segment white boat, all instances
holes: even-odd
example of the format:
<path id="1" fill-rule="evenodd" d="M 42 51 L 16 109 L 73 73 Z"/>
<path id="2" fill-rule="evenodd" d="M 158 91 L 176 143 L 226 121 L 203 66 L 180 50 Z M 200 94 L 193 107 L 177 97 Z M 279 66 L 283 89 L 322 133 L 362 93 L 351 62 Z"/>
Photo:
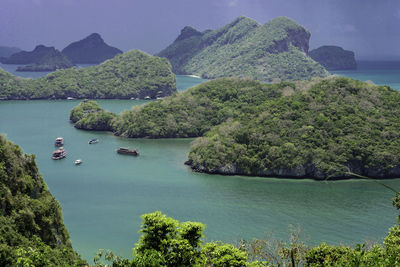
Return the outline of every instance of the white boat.
<path id="1" fill-rule="evenodd" d="M 90 144 L 94 144 L 99 142 L 99 140 L 97 139 L 92 139 L 87 142 Z"/>
<path id="2" fill-rule="evenodd" d="M 78 165 L 82 163 L 82 160 L 80 159 L 76 159 L 78 160 L 75 160 L 74 164 L 75 162 L 75 165 Z"/>

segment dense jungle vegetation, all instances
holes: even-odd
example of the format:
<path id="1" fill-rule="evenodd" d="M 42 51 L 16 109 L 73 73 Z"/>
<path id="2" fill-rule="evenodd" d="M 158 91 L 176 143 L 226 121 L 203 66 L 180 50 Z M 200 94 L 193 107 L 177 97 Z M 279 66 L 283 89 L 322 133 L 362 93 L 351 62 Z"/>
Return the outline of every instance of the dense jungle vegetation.
<path id="1" fill-rule="evenodd" d="M 79 120 L 77 124 L 81 128 L 85 128 L 85 124 L 95 124 L 96 120 L 108 121 L 104 130 L 112 130 L 115 134 L 127 137 L 171 138 L 176 137 L 202 137 L 195 140 L 190 151 L 188 164 L 195 170 L 212 173 L 294 177 L 312 177 L 316 179 L 324 179 L 328 177 L 346 178 L 350 172 L 371 177 L 400 177 L 400 124 L 398 119 L 400 94 L 386 86 L 376 86 L 347 78 L 332 77 L 324 79 L 317 79 L 310 82 L 263 84 L 251 80 L 229 79 L 219 79 L 207 82 L 170 97 L 141 106 L 137 106 L 116 116 L 104 112 Z"/>
<path id="2" fill-rule="evenodd" d="M 155 55 L 169 58 L 175 74 L 193 74 L 206 78 L 231 77 L 250 78 L 268 82 L 280 80 L 301 80 L 327 76 L 328 74 L 322 66 L 307 56 L 309 45 L 310 32 L 289 18 L 281 17 L 274 19 L 262 26 L 252 19 L 242 16 L 222 28 L 200 32 L 190 27 L 185 27 L 174 43 Z"/>
<path id="3" fill-rule="evenodd" d="M 38 170 L 35 160 L 35 156 L 24 154 L 18 146 L 7 140 L 4 136 L 0 134 L 0 253 L 0 266 L 85 266 L 86 264 L 72 248 L 68 232 L 63 222 L 61 208 L 56 199 L 52 196 Z"/>
<path id="4" fill-rule="evenodd" d="M 37 79 L 26 79 L 14 76 L 0 69 L 0 99 L 64 99 L 68 97 L 79 98 L 90 98 L 94 99 L 115 98 L 125 99 L 134 98 L 144 98 L 148 96 L 152 98 L 169 95 L 176 91 L 176 78 L 171 69 L 171 65 L 166 59 L 152 56 L 138 50 L 134 50 L 119 55 L 99 65 L 83 69 L 72 68 L 61 70 L 51 73 L 44 77 Z"/>

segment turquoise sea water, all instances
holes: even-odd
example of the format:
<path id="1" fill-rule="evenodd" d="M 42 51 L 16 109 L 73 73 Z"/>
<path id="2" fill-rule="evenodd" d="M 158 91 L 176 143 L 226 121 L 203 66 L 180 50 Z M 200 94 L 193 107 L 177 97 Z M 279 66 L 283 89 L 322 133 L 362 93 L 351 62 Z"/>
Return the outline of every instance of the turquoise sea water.
<path id="1" fill-rule="evenodd" d="M 346 76 L 355 79 L 359 80 L 364 81 L 370 80 L 379 85 L 388 85 L 395 89 L 400 90 L 400 61 L 357 61 L 358 66 L 357 70 L 335 71 L 331 71 L 331 73 L 341 76 Z"/>
<path id="2" fill-rule="evenodd" d="M 40 170 L 50 189 L 63 208 L 64 221 L 70 233 L 74 248 L 89 262 L 98 249 L 107 248 L 125 257 L 131 257 L 131 249 L 138 240 L 141 214 L 159 210 L 179 220 L 201 221 L 207 225 L 205 233 L 208 240 L 220 240 L 234 242 L 241 238 L 250 239 L 254 237 L 261 238 L 267 233 L 272 233 L 278 238 L 287 238 L 290 224 L 301 227 L 305 241 L 310 244 L 317 244 L 323 241 L 333 244 L 343 243 L 352 244 L 366 240 L 381 241 L 390 226 L 394 224 L 396 212 L 391 204 L 392 192 L 371 181 L 359 180 L 320 182 L 306 179 L 302 180 L 212 175 L 194 173 L 183 164 L 187 157 L 192 139 L 127 139 L 116 137 L 109 133 L 76 130 L 68 120 L 69 111 L 80 101 L 8 101 L 0 102 L 0 133 L 5 133 L 9 139 L 20 145 L 25 152 L 35 154 Z M 131 100 L 99 100 L 100 104 L 109 111 L 118 112 L 147 102 Z M 57 136 L 64 136 L 67 158 L 59 161 L 49 159 L 54 148 L 53 143 Z M 137 157 L 118 155 L 114 150 L 121 146 L 138 148 L 141 154 Z M 203 80 L 187 76 L 178 76 L 178 87 L 182 90 Z M 384 181 L 389 185 L 400 189 L 400 179 Z M 88 145 L 87 141 L 92 138 L 100 138 L 99 144 Z M 84 163 L 76 167 L 73 162 L 80 157 Z"/>

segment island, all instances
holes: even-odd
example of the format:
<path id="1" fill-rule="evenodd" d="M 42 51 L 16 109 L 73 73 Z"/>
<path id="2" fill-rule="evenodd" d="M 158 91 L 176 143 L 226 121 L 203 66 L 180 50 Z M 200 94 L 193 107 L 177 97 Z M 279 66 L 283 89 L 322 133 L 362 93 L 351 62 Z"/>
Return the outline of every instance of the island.
<path id="1" fill-rule="evenodd" d="M 222 28 L 200 32 L 193 28 L 188 26 L 184 28 L 174 42 L 156 55 L 167 58 L 171 62 L 174 73 L 195 75 L 209 79 L 221 77 L 229 77 L 250 78 L 265 82 L 276 82 L 282 80 L 308 80 L 314 77 L 324 77 L 328 75 L 327 71 L 318 63 L 308 56 L 310 32 L 289 18 L 283 17 L 276 18 L 262 25 L 247 17 L 241 16 Z"/>
<path id="2" fill-rule="evenodd" d="M 355 59 L 355 55 L 353 51 L 344 50 L 344 49 L 338 46 L 322 46 L 309 52 L 309 56 L 326 68 L 328 70 L 352 70 L 357 69 L 357 64 Z"/>
<path id="3" fill-rule="evenodd" d="M 61 52 L 57 50 L 52 47 L 47 53 L 34 64 L 30 65 L 20 66 L 16 69 L 16 71 L 20 71 L 39 72 L 43 71 L 48 72 L 54 71 L 56 70 L 70 68 L 74 66 Z"/>
<path id="4" fill-rule="evenodd" d="M 199 137 L 194 141 L 189 154 L 187 164 L 195 171 L 217 174 L 304 178 L 323 179 L 333 179 L 350 178 L 360 175 L 377 178 L 389 178 L 400 177 L 400 126 L 398 119 L 400 93 L 386 86 L 377 86 L 348 78 L 330 76 L 324 79 L 318 78 L 311 81 L 285 82 L 274 84 L 264 84 L 253 80 L 225 78 L 213 80 L 194 87 L 170 97 L 141 106 L 137 106 L 118 115 L 109 115 L 96 105 L 90 109 L 95 112 L 76 113 L 82 106 L 72 109 L 70 119 L 78 124 L 78 128 L 93 128 L 97 121 L 106 122 L 100 130 L 111 130 L 115 135 L 134 138 L 160 138 Z"/>
<path id="5" fill-rule="evenodd" d="M 0 135 L 0 234 L 0 266 L 16 266 L 21 265 L 21 261 L 31 259 L 36 261 L 37 266 L 87 266 L 86 262 L 73 250 L 68 231 L 63 222 L 61 208 L 58 202 L 50 192 L 38 169 L 34 155 L 23 154 L 21 148 L 6 139 L 4 135 Z"/>
<path id="6" fill-rule="evenodd" d="M 7 100 L 34 99 L 57 99 L 78 98 L 83 99 L 87 98 L 96 99 L 129 99 L 133 98 L 146 99 L 153 99 L 170 95 L 176 91 L 176 77 L 172 72 L 170 63 L 164 58 L 152 56 L 138 50 L 134 50 L 118 55 L 112 59 L 106 61 L 99 65 L 86 68 L 73 68 L 58 70 L 38 79 L 27 79 L 15 76 L 0 69 L 0 100 Z"/>
<path id="7" fill-rule="evenodd" d="M 102 38 L 99 33 L 94 33 L 79 41 L 74 42 L 70 44 L 62 50 L 62 53 L 67 56 L 70 61 L 75 64 L 98 64 L 106 60 L 114 57 L 119 54 L 123 53 L 122 51 L 114 47 L 107 45 Z"/>
<path id="8" fill-rule="evenodd" d="M 23 50 L 19 49 L 21 48 L 5 46 L 0 46 L 0 62 L 3 63 L 3 61 L 4 61 L 13 54 L 17 53 Z"/>
<path id="9" fill-rule="evenodd" d="M 43 45 L 37 45 L 33 51 L 23 51 L 13 54 L 8 58 L 3 60 L 2 63 L 7 64 L 30 64 L 25 66 L 21 66 L 17 68 L 17 71 L 53 71 L 59 69 L 69 68 L 74 65 L 60 52 L 53 47 L 47 47 Z"/>

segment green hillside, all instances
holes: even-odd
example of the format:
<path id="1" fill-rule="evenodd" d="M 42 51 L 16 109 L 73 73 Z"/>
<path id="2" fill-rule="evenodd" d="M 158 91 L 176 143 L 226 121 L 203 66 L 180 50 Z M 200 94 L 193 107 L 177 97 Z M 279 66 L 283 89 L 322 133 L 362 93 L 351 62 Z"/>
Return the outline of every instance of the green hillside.
<path id="1" fill-rule="evenodd" d="M 400 124 L 398 120 L 400 93 L 386 86 L 374 86 L 360 81 L 332 76 L 324 79 L 318 79 L 308 82 L 264 84 L 250 80 L 230 79 L 219 79 L 207 82 L 165 99 L 134 108 L 108 120 L 103 130 L 111 130 L 117 135 L 128 137 L 148 137 L 152 138 L 177 137 L 200 137 L 194 142 L 189 155 L 188 164 L 196 171 L 225 174 L 233 174 L 281 177 L 306 177 L 318 179 L 351 177 L 347 172 L 378 178 L 400 177 Z M 89 128 L 84 124 L 96 124 L 96 120 L 102 121 L 111 116 L 103 111 L 96 116 L 89 114 L 78 120 L 77 125 L 81 128 Z"/>
<path id="2" fill-rule="evenodd" d="M 0 266 L 17 266 L 17 261 L 22 266 L 82 266 L 86 264 L 72 248 L 68 232 L 63 222 L 61 208 L 56 199 L 52 196 L 38 170 L 34 155 L 25 155 L 18 146 L 6 140 L 4 136 L 0 135 L 0 259 Z M 30 261 L 31 265 L 25 265 Z"/>
<path id="3" fill-rule="evenodd" d="M 263 26 L 251 19 L 243 16 L 238 18 L 231 23 L 219 29 L 200 32 L 190 27 L 185 27 L 175 41 L 156 55 L 169 59 L 176 74 L 194 74 L 205 78 L 230 77 L 251 78 L 268 82 L 279 80 L 297 80 L 310 79 L 314 77 L 324 77 L 328 74 L 325 69 L 306 55 L 308 53 L 310 33 L 294 21 L 285 17 L 280 17 L 272 20 Z"/>
<path id="4" fill-rule="evenodd" d="M 171 65 L 166 59 L 152 56 L 138 50 L 135 50 L 119 55 L 99 65 L 83 69 L 71 68 L 54 72 L 36 80 L 19 78 L 0 70 L 0 99 L 64 99 L 68 97 L 81 98 L 119 98 L 123 99 L 136 98 L 144 98 L 148 96 L 152 98 L 169 95 L 176 91 L 176 78 L 171 69 Z"/>

